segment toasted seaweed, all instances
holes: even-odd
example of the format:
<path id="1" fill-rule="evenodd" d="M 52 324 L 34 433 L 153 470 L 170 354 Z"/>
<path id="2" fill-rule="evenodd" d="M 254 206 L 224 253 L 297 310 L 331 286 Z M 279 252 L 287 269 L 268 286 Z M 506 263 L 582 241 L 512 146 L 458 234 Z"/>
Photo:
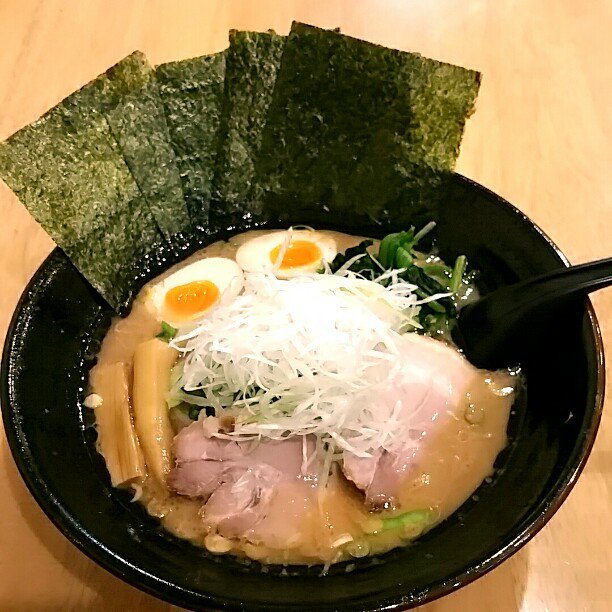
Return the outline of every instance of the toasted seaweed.
<path id="1" fill-rule="evenodd" d="M 0 175 L 19 197 L 31 213 L 113 307 L 118 310 L 125 306 L 133 287 L 122 271 L 132 270 L 146 248 L 161 239 L 161 235 L 133 177 L 123 159 L 121 151 L 103 114 L 87 103 L 79 104 L 80 91 L 73 94 L 34 123 L 22 129 L 0 145 Z"/>
<path id="2" fill-rule="evenodd" d="M 437 195 L 456 158 L 465 120 L 472 110 L 480 79 L 476 72 L 426 59 L 418 55 L 389 49 L 340 34 L 294 22 L 287 38 L 256 166 L 256 186 L 249 197 L 261 201 L 270 216 L 278 217 L 288 210 L 326 209 L 332 216 L 341 214 L 348 222 L 366 217 L 378 221 L 419 221 L 433 214 Z"/>
<path id="3" fill-rule="evenodd" d="M 207 226 L 217 148 L 217 133 L 219 128 L 225 69 L 225 51 L 213 55 L 163 64 L 156 68 L 159 89 L 170 133 L 171 144 L 177 157 L 180 170 L 183 191 L 189 214 L 193 223 L 197 226 Z"/>
<path id="4" fill-rule="evenodd" d="M 35 217 L 62 247 L 79 241 L 82 234 L 103 229 L 108 216 L 117 215 L 131 200 L 140 196 L 140 192 L 124 160 L 104 116 L 95 112 L 77 121 L 70 107 L 61 102 L 39 120 L 24 128 L 0 145 L 0 175 L 17 194 Z"/>
<path id="5" fill-rule="evenodd" d="M 151 211 L 162 233 L 169 239 L 178 232 L 189 230 L 190 220 L 184 200 L 180 174 L 174 152 L 170 145 L 163 110 L 156 100 L 157 93 L 152 93 L 151 89 L 157 87 L 154 82 L 139 92 L 128 96 L 108 113 L 108 120 L 114 135 L 119 139 L 124 158 L 148 204 Z"/>
<path id="6" fill-rule="evenodd" d="M 162 234 L 169 239 L 174 234 L 189 228 L 190 222 L 182 192 L 179 168 L 171 145 L 163 107 L 160 97 L 154 71 L 142 53 L 137 51 L 122 60 L 67 99 L 64 104 L 71 107 L 75 117 L 94 111 L 103 113 L 109 122 L 111 130 L 119 145 L 124 158 L 152 213 Z"/>
<path id="7" fill-rule="evenodd" d="M 37 121 L 0 144 L 0 174 L 38 220 L 112 306 L 121 311 L 130 298 L 139 261 L 163 237 L 179 241 L 188 225 L 207 226 L 213 179 L 219 204 L 226 203 L 230 214 L 282 218 L 290 207 L 314 223 L 342 217 L 346 227 L 368 220 L 418 223 L 431 212 L 456 159 L 466 117 L 471 113 L 480 82 L 479 73 L 294 22 L 287 40 L 272 33 L 233 32 L 227 58 L 228 76 L 225 82 L 226 53 L 162 65 L 154 73 L 141 53 L 132 54 L 59 104 Z"/>
<path id="8" fill-rule="evenodd" d="M 137 265 L 141 263 L 141 257 L 160 240 L 157 228 L 142 196 L 136 196 L 118 215 L 107 217 L 103 231 L 94 231 L 88 234 L 84 233 L 80 241 L 65 247 L 65 251 L 73 263 L 92 285 L 119 313 L 127 307 L 135 289 L 135 279 L 138 275 Z"/>
<path id="9" fill-rule="evenodd" d="M 360 158 L 343 191 L 343 206 L 354 205 L 356 212 L 366 214 L 379 220 L 403 218 L 417 224 L 434 216 L 432 212 L 442 194 L 456 161 L 466 119 L 472 114 L 480 83 L 480 73 L 429 59 L 416 54 L 404 54 L 402 65 L 403 77 L 409 84 L 410 121 L 406 129 L 393 132 L 388 128 L 394 121 L 395 109 L 391 108 L 382 121 L 388 125 L 374 131 L 365 152 Z"/>
<path id="10" fill-rule="evenodd" d="M 230 43 L 227 51 L 225 80 L 219 139 L 219 146 L 214 179 L 213 197 L 220 203 L 216 206 L 211 204 L 211 212 L 229 217 L 257 212 L 249 208 L 248 198 L 254 174 L 254 162 L 258 153 L 282 53 L 284 38 L 271 31 L 265 33 L 231 30 Z"/>

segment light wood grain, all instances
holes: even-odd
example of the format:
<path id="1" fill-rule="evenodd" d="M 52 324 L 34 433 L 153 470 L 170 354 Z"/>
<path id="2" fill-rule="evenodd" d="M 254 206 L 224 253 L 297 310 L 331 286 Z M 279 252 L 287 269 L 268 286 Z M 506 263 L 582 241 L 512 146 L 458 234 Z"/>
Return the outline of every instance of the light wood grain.
<path id="1" fill-rule="evenodd" d="M 544 228 L 574 263 L 611 255 L 612 79 L 612 4 L 604 0 L 442 0 L 236 1 L 86 0 L 0 0 L 0 140 L 6 137 L 132 50 L 142 49 L 154 63 L 200 55 L 225 47 L 228 28 L 275 29 L 284 34 L 294 18 L 327 27 L 341 26 L 344 32 L 376 42 L 478 69 L 485 75 L 476 113 L 468 125 L 457 169 L 508 198 Z M 484 578 L 454 594 L 422 608 L 428 611 L 602 611 L 612 609 L 612 415 L 606 412 L 589 464 L 569 499 L 545 529 L 519 553 Z M 2 436 L 0 443 L 0 608 L 4 610 L 167 610 L 169 606 L 137 591 L 96 566 L 64 539 L 38 508 L 24 488 Z M 0 341 L 23 287 L 53 245 L 5 185 L 0 183 Z M 608 351 L 612 355 L 612 291 L 599 293 L 594 300 Z"/>

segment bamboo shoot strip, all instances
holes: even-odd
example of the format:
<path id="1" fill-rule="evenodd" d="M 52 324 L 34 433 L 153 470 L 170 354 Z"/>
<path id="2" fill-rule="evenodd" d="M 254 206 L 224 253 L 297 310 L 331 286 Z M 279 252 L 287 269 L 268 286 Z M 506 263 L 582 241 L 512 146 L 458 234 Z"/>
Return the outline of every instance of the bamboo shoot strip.
<path id="1" fill-rule="evenodd" d="M 218 217 L 225 215 L 231 220 L 246 213 L 258 214 L 258 207 L 247 201 L 254 175 L 254 162 L 259 149 L 282 53 L 284 37 L 271 32 L 265 33 L 230 31 L 230 46 L 227 51 L 225 82 L 219 139 L 219 146 L 215 174 L 213 196 L 218 203 L 211 204 L 211 213 Z"/>
<path id="2" fill-rule="evenodd" d="M 170 134 L 171 143 L 178 160 L 184 196 L 192 223 L 197 226 L 207 226 L 217 148 L 217 138 L 219 125 L 225 73 L 225 52 L 212 55 L 163 64 L 155 68 Z"/>
<path id="3" fill-rule="evenodd" d="M 94 408 L 98 438 L 97 443 L 99 451 L 103 456 L 114 487 L 122 486 L 144 479 L 146 472 L 144 460 L 137 436 L 134 430 L 130 408 L 128 379 L 126 366 L 123 362 L 95 367 L 91 373 L 91 381 L 103 402 Z"/>
<path id="4" fill-rule="evenodd" d="M 138 345 L 134 355 L 134 372 L 133 393 L 135 425 L 144 453 L 149 473 L 161 483 L 165 483 L 165 478 L 172 466 L 171 447 L 174 434 L 170 423 L 166 398 L 169 387 L 170 372 L 179 354 L 165 342 L 156 338 Z"/>

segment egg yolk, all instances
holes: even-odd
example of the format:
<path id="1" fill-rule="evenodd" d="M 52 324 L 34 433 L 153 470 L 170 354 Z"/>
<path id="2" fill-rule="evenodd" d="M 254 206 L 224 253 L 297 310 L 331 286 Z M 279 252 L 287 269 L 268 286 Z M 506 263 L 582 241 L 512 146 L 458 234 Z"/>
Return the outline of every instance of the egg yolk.
<path id="1" fill-rule="evenodd" d="M 207 309 L 216 302 L 220 294 L 219 288 L 212 282 L 208 280 L 194 281 L 189 283 L 174 287 L 167 292 L 165 296 L 165 305 L 169 309 L 176 315 L 183 318 L 187 318 L 192 316 Z"/>
<path id="2" fill-rule="evenodd" d="M 297 240 L 291 241 L 284 254 L 282 261 L 280 265 L 280 269 L 286 269 L 304 266 L 314 264 L 322 260 L 322 253 L 319 247 L 315 243 L 304 240 Z M 270 260 L 274 265 L 277 261 L 282 245 L 279 245 L 270 251 Z"/>

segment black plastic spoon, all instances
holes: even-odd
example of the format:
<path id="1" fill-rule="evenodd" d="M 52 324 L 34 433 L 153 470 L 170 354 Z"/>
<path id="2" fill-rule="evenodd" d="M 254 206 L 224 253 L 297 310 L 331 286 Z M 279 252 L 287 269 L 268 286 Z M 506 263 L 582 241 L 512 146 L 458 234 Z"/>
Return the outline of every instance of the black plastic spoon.
<path id="1" fill-rule="evenodd" d="M 491 369 L 514 365 L 521 348 L 529 341 L 537 340 L 539 331 L 547 318 L 570 300 L 583 297 L 592 292 L 612 284 L 612 257 L 601 260 L 560 269 L 534 278 L 498 289 L 460 310 L 457 324 L 453 332 L 453 339 L 472 363 L 478 367 Z"/>

